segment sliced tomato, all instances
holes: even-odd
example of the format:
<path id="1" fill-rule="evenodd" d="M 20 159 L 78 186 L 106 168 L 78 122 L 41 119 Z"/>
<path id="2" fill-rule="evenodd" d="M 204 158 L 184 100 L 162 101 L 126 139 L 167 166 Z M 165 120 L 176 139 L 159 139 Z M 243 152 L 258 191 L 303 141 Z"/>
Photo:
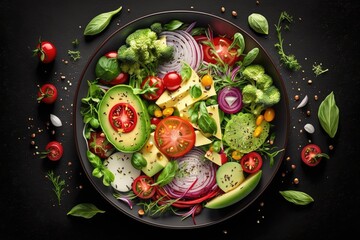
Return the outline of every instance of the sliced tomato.
<path id="1" fill-rule="evenodd" d="M 234 65 L 235 62 L 239 60 L 239 58 L 237 55 L 237 49 L 235 48 L 231 48 L 230 50 L 230 45 L 232 44 L 232 40 L 228 38 L 224 37 L 216 37 L 211 41 L 213 46 L 205 44 L 202 44 L 203 48 L 204 56 L 204 61 L 215 64 L 219 62 L 219 57 L 221 61 L 230 66 Z"/>
<path id="2" fill-rule="evenodd" d="M 256 152 L 251 152 L 247 154 L 246 154 L 240 159 L 240 163 L 242 167 L 244 172 L 250 173 L 254 173 L 260 170 L 262 166 L 263 162 L 262 158 L 260 154 Z"/>
<path id="3" fill-rule="evenodd" d="M 193 127 L 188 121 L 177 116 L 170 116 L 161 120 L 157 125 L 154 135 L 155 142 L 159 150 L 164 154 L 169 157 L 179 157 L 184 155 L 192 149 L 195 143 L 195 132 Z"/>
<path id="4" fill-rule="evenodd" d="M 99 131 L 97 132 L 91 132 L 89 141 L 88 142 L 89 150 L 93 153 L 101 158 L 106 158 L 110 156 L 114 151 L 115 149 L 113 145 L 108 141 L 104 133 Z"/>
<path id="5" fill-rule="evenodd" d="M 158 99 L 164 91 L 165 89 L 165 87 L 161 78 L 154 76 L 148 76 L 143 80 L 141 84 L 141 88 L 143 92 L 142 96 L 147 100 L 151 100 L 150 101 Z"/>
<path id="6" fill-rule="evenodd" d="M 303 162 L 307 165 L 312 167 L 318 165 L 323 157 L 328 158 L 330 157 L 327 154 L 323 153 L 322 152 L 319 146 L 315 144 L 309 144 L 304 147 L 303 148 L 301 152 L 301 158 Z"/>
<path id="7" fill-rule="evenodd" d="M 114 130 L 125 133 L 127 132 L 131 132 L 135 127 L 137 122 L 137 115 L 136 111 L 133 106 L 127 103 L 119 103 L 115 105 L 114 105 L 110 111 L 109 116 L 109 121 Z"/>
<path id="8" fill-rule="evenodd" d="M 135 195 L 143 199 L 148 199 L 153 197 L 156 191 L 156 187 L 154 184 L 154 180 L 150 177 L 146 175 L 141 175 L 134 179 L 134 180 L 132 184 L 132 189 Z"/>

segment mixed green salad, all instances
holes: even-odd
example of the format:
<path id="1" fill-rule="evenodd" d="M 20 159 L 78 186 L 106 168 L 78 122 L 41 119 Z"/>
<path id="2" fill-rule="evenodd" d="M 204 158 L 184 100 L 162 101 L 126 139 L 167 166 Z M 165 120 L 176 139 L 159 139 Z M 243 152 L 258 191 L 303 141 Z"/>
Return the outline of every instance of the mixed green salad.
<path id="1" fill-rule="evenodd" d="M 191 217 L 195 220 L 195 215 L 200 214 L 203 208 L 218 209 L 230 206 L 240 201 L 256 188 L 262 177 L 263 161 L 268 160 L 270 167 L 274 164 L 274 158 L 282 149 L 276 149 L 274 143 L 275 135 L 272 122 L 275 117 L 275 106 L 280 100 L 282 95 L 265 68 L 256 61 L 259 51 L 258 47 L 245 51 L 246 44 L 243 35 L 237 31 L 233 36 L 217 35 L 210 26 L 204 27 L 175 20 L 166 23 L 154 22 L 151 26 L 133 31 L 118 48 L 103 55 L 97 60 L 94 79 L 88 81 L 88 95 L 82 98 L 81 113 L 85 124 L 83 134 L 88 146 L 87 157 L 93 167 L 92 176 L 102 178 L 104 184 L 114 190 L 114 197 L 125 202 L 132 208 L 133 204 L 141 205 L 144 214 L 150 216 L 158 216 L 167 212 L 171 212 L 184 218 Z"/>

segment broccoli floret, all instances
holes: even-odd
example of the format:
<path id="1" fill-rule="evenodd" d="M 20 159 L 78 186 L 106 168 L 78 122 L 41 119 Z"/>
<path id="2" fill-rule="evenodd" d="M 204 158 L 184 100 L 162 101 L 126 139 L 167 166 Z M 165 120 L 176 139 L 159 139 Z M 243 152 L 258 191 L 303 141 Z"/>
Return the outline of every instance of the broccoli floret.
<path id="1" fill-rule="evenodd" d="M 145 28 L 143 29 L 139 29 L 129 35 L 128 36 L 125 41 L 126 44 L 122 45 L 118 50 L 118 58 L 122 65 L 123 65 L 122 70 L 130 74 L 137 72 L 140 68 L 143 69 L 143 68 L 147 70 L 149 75 L 155 74 L 158 64 L 164 61 L 169 60 L 172 58 L 174 50 L 172 46 L 167 45 L 165 38 L 158 38 L 158 34 L 149 28 Z"/>
<path id="2" fill-rule="evenodd" d="M 264 90 L 265 90 L 270 87 L 273 83 L 271 76 L 267 75 L 263 66 L 256 64 L 258 65 L 250 65 L 245 68 L 242 73 L 244 77 L 258 88 Z"/>
<path id="3" fill-rule="evenodd" d="M 242 90 L 242 94 L 243 98 L 242 100 L 247 110 L 255 115 L 259 115 L 265 108 L 273 105 L 279 102 L 280 100 L 280 92 L 278 88 L 274 86 L 273 85 L 268 88 L 265 90 L 260 89 L 255 86 L 251 84 L 247 84 Z"/>
<path id="4" fill-rule="evenodd" d="M 263 66 L 256 64 L 254 65 L 250 65 L 245 68 L 242 73 L 244 77 L 248 80 L 252 81 L 256 81 L 260 78 L 262 77 L 262 76 L 265 72 L 265 70 Z"/>
<path id="5" fill-rule="evenodd" d="M 163 30 L 162 24 L 158 22 L 154 22 L 156 23 L 153 23 L 150 27 L 151 30 L 158 34 L 162 32 Z"/>

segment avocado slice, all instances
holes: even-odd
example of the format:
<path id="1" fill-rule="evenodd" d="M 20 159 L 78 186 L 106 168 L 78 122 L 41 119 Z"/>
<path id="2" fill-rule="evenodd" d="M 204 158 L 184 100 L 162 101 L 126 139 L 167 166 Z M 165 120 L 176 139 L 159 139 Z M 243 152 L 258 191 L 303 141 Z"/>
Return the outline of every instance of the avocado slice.
<path id="1" fill-rule="evenodd" d="M 240 185 L 233 189 L 212 199 L 203 206 L 210 209 L 218 209 L 227 207 L 234 204 L 238 202 L 244 198 L 253 191 L 260 181 L 262 174 L 262 170 L 259 170 L 259 171 L 248 176 Z"/>
<path id="2" fill-rule="evenodd" d="M 100 125 L 108 140 L 115 148 L 121 152 L 128 153 L 132 153 L 140 150 L 146 143 L 149 138 L 151 130 L 150 123 L 150 119 L 146 108 L 141 98 L 137 95 L 133 93 L 133 89 L 131 86 L 120 84 L 109 88 L 100 102 L 98 110 L 98 116 Z M 119 131 L 113 127 L 110 121 L 109 116 L 114 106 L 120 103 L 126 103 L 133 107 L 137 116 L 137 120 L 133 129 L 128 132 Z"/>

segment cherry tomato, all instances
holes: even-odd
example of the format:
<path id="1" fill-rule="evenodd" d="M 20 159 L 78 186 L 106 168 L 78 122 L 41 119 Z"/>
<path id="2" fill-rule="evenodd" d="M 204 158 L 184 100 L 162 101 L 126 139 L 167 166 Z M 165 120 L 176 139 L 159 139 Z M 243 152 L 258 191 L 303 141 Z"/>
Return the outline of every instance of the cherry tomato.
<path id="1" fill-rule="evenodd" d="M 46 41 L 41 41 L 41 39 L 35 50 L 33 50 L 35 56 L 36 54 L 42 63 L 50 63 L 54 61 L 56 57 L 57 53 L 57 50 L 55 46 L 52 42 Z"/>
<path id="2" fill-rule="evenodd" d="M 260 154 L 256 152 L 251 152 L 247 154 L 246 154 L 241 158 L 240 163 L 242 167 L 244 172 L 250 173 L 254 173 L 260 170 L 262 166 L 263 162 L 262 158 Z"/>
<path id="3" fill-rule="evenodd" d="M 264 120 L 268 122 L 270 122 L 274 120 L 275 116 L 275 110 L 271 107 L 270 107 L 266 108 L 266 109 L 263 116 L 264 116 Z"/>
<path id="4" fill-rule="evenodd" d="M 202 44 L 204 55 L 204 61 L 215 64 L 218 62 L 218 57 L 226 64 L 232 66 L 235 62 L 239 60 L 239 58 L 237 55 L 237 49 L 235 48 L 228 49 L 232 43 L 232 42 L 229 38 L 223 37 L 216 37 L 212 39 L 213 46 L 214 44 L 214 49 L 210 46 L 203 44 Z M 214 53 L 212 52 L 216 52 L 216 56 Z"/>
<path id="5" fill-rule="evenodd" d="M 150 120 L 151 124 L 155 125 L 159 125 L 158 124 L 162 119 L 163 118 L 156 117 L 152 117 Z"/>
<path id="6" fill-rule="evenodd" d="M 125 133 L 127 132 L 131 132 L 135 127 L 137 122 L 137 115 L 136 111 L 133 106 L 127 103 L 122 102 L 124 103 L 119 103 L 113 106 L 109 113 L 109 121 L 114 130 Z"/>
<path id="7" fill-rule="evenodd" d="M 120 72 L 118 76 L 110 81 L 106 81 L 102 79 L 99 80 L 100 83 L 107 85 L 115 85 L 122 84 L 127 82 L 129 78 L 129 74 L 124 72 Z M 116 51 L 109 51 L 111 52 L 107 52 L 104 56 L 106 56 L 108 58 L 117 58 L 118 55 Z"/>
<path id="8" fill-rule="evenodd" d="M 142 95 L 145 99 L 150 100 L 150 101 L 158 99 L 164 91 L 165 89 L 163 82 L 164 81 L 160 78 L 155 76 L 148 76 L 143 80 L 141 84 L 141 88 L 144 92 Z"/>
<path id="9" fill-rule="evenodd" d="M 57 141 L 52 141 L 48 143 L 45 148 L 47 158 L 52 161 L 56 161 L 60 160 L 60 159 L 63 155 L 63 147 L 61 143 Z"/>
<path id="10" fill-rule="evenodd" d="M 48 83 L 43 85 L 39 88 L 39 90 L 37 96 L 37 98 L 38 102 L 42 102 L 47 104 L 51 104 L 55 102 L 57 98 L 58 94 L 57 88 L 52 84 Z"/>
<path id="11" fill-rule="evenodd" d="M 169 157 L 179 157 L 184 155 L 192 149 L 195 143 L 195 132 L 193 127 L 188 121 L 177 116 L 170 116 L 161 120 L 158 124 L 155 130 L 154 136 L 155 142 L 159 150 L 164 154 Z"/>
<path id="12" fill-rule="evenodd" d="M 163 81 L 165 88 L 169 90 L 170 91 L 174 91 L 181 87 L 180 86 L 182 81 L 182 78 L 180 74 L 175 71 L 170 72 L 166 73 L 164 77 L 163 76 Z"/>
<path id="13" fill-rule="evenodd" d="M 326 154 L 321 152 L 321 150 L 319 146 L 315 144 L 309 144 L 305 146 L 304 146 L 301 152 L 301 158 L 303 162 L 307 165 L 312 167 L 318 165 L 320 162 L 322 158 L 323 157 L 328 158 L 330 157 Z"/>
<path id="14" fill-rule="evenodd" d="M 105 134 L 99 131 L 97 132 L 91 132 L 89 141 L 88 142 L 89 150 L 93 153 L 101 158 L 106 158 L 110 156 L 114 151 L 115 149 L 113 145 L 107 140 Z"/>
<path id="15" fill-rule="evenodd" d="M 141 175 L 134 179 L 134 180 L 132 184 L 132 189 L 135 195 L 142 199 L 148 199 L 154 196 L 154 195 L 156 191 L 156 186 L 152 185 L 154 184 L 154 180 L 150 177 L 146 175 Z"/>

